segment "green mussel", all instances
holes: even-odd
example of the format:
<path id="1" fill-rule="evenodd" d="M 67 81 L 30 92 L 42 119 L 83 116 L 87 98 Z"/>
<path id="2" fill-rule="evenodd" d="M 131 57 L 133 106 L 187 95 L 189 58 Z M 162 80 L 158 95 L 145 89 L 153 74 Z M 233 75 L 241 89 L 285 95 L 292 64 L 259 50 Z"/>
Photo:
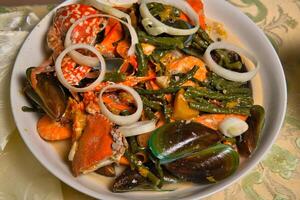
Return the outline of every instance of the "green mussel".
<path id="1" fill-rule="evenodd" d="M 175 161 L 167 164 L 165 166 L 167 169 L 169 171 L 179 178 L 183 180 L 189 181 L 197 183 L 210 183 L 220 181 L 234 173 L 239 165 L 239 154 L 234 150 L 230 146 L 222 144 L 218 144 L 199 151 L 189 156 Z"/>
<path id="2" fill-rule="evenodd" d="M 154 156 L 159 159 L 161 164 L 165 164 L 184 157 L 188 156 L 188 155 L 198 151 L 203 150 L 221 141 L 222 135 L 218 132 L 208 128 L 198 123 L 192 122 L 188 123 L 177 121 L 178 122 L 169 123 L 155 130 L 152 134 L 149 140 L 149 148 Z"/>
<path id="3" fill-rule="evenodd" d="M 248 157 L 253 153 L 256 148 L 259 141 L 260 134 L 262 129 L 264 125 L 265 117 L 265 111 L 263 107 L 259 105 L 255 105 L 251 107 L 250 112 L 250 116 L 246 121 L 249 126 L 248 130 L 240 136 L 237 139 L 237 145 L 239 153 L 243 156 Z"/>
<path id="4" fill-rule="evenodd" d="M 37 83 L 35 87 L 32 87 L 31 76 L 31 74 L 34 69 L 33 67 L 27 69 L 26 74 L 28 83 L 26 85 L 23 90 L 27 97 L 40 107 L 52 118 L 56 120 L 59 120 L 64 113 L 66 109 L 67 102 L 67 98 L 65 93 L 61 85 L 55 80 L 50 76 L 45 73 L 41 73 L 36 75 L 36 77 Z"/>

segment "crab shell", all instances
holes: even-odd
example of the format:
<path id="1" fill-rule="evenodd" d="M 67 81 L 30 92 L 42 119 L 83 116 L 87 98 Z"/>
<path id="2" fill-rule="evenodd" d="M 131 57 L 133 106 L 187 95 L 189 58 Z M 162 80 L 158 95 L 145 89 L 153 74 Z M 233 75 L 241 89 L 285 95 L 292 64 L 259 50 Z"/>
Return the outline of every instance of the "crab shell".
<path id="1" fill-rule="evenodd" d="M 118 162 L 120 158 L 124 153 L 127 146 L 126 140 L 120 133 L 113 130 L 111 122 L 107 118 L 100 114 L 93 115 L 87 115 L 87 121 L 86 126 L 82 135 L 77 142 L 77 149 L 74 156 L 72 163 L 72 168 L 74 176 L 76 176 L 94 171 L 101 167 L 108 165 L 114 162 Z"/>
<path id="2" fill-rule="evenodd" d="M 64 38 L 68 30 L 74 22 L 81 18 L 85 16 L 93 15 L 98 13 L 98 11 L 91 7 L 86 5 L 80 4 L 73 4 L 62 7 L 57 10 L 53 19 L 53 23 L 48 32 L 47 37 L 47 41 L 49 48 L 53 50 L 55 55 L 58 55 L 64 48 Z M 97 34 L 100 30 L 100 25 L 103 19 L 99 18 L 90 18 L 79 24 L 73 31 L 73 35 L 72 39 L 73 43 L 85 43 L 90 44 L 94 41 Z"/>
<path id="3" fill-rule="evenodd" d="M 53 23 L 48 32 L 47 37 L 47 42 L 48 46 L 53 52 L 53 58 L 55 59 L 64 49 L 64 42 L 65 36 L 68 30 L 74 22 L 81 18 L 85 16 L 93 15 L 98 13 L 98 11 L 91 7 L 86 5 L 80 4 L 75 4 L 62 7 L 58 9 L 53 19 Z M 94 18 L 90 18 L 78 24 L 74 29 L 71 35 L 71 39 L 73 44 L 81 43 L 94 45 L 97 35 L 101 30 L 100 24 L 105 23 L 105 19 L 96 17 Z M 78 85 L 79 83 L 86 75 L 91 69 L 89 66 L 78 66 L 68 55 L 63 59 L 62 66 L 62 70 L 65 77 L 68 82 L 73 85 Z"/>

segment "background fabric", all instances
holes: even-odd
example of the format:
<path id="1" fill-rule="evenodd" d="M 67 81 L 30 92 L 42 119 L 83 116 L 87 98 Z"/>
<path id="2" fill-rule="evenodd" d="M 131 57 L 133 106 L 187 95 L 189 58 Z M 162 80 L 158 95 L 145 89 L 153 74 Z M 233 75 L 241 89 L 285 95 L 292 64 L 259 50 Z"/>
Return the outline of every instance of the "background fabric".
<path id="1" fill-rule="evenodd" d="M 237 183 L 223 191 L 206 198 L 210 200 L 219 199 L 230 200 L 234 199 L 245 200 L 293 200 L 300 199 L 300 167 L 299 163 L 300 153 L 300 88 L 299 84 L 300 70 L 300 58 L 299 54 L 300 44 L 300 0 L 228 0 L 235 6 L 246 14 L 265 32 L 277 51 L 284 67 L 288 84 L 288 108 L 285 122 L 278 139 L 264 160 L 252 171 Z M 0 124 L 0 199 L 11 200 L 15 199 L 34 200 L 67 200 L 71 199 L 82 200 L 93 199 L 74 190 L 61 182 L 47 171 L 34 157 L 27 148 L 17 132 L 11 114 L 9 100 L 9 79 L 14 60 L 20 46 L 33 26 L 47 13 L 55 6 L 53 5 L 13 7 L 4 7 L 0 7 Z"/>

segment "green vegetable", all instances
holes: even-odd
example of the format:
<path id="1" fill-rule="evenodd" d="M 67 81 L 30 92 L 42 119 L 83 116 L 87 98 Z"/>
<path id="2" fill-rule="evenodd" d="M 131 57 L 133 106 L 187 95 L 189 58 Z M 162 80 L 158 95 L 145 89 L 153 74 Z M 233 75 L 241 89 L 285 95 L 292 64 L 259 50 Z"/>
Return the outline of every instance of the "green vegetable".
<path id="1" fill-rule="evenodd" d="M 116 72 L 107 72 L 105 75 L 104 81 L 117 82 L 115 83 L 119 82 L 122 82 L 126 80 L 126 75 L 124 73 Z"/>
<path id="2" fill-rule="evenodd" d="M 194 66 L 191 70 L 177 81 L 172 83 L 171 82 L 171 86 L 180 86 L 182 85 L 189 80 L 191 80 L 199 68 L 198 66 Z"/>
<path id="3" fill-rule="evenodd" d="M 147 60 L 144 54 L 140 43 L 136 44 L 136 49 L 138 65 L 138 70 L 137 75 L 140 76 L 145 76 L 147 73 L 148 68 L 147 63 L 148 65 Z"/>
<path id="4" fill-rule="evenodd" d="M 145 106 L 150 108 L 156 111 L 160 111 L 161 109 L 161 103 L 160 103 L 156 101 L 152 101 L 143 96 L 141 96 L 143 103 Z"/>
<path id="5" fill-rule="evenodd" d="M 180 91 L 180 87 L 176 86 L 174 87 L 170 87 L 162 89 L 156 90 L 149 90 L 137 88 L 135 89 L 139 94 L 144 95 L 156 95 L 163 94 L 172 93 L 176 93 L 179 89 Z"/>
<path id="6" fill-rule="evenodd" d="M 143 42 L 151 44 L 155 46 L 160 49 L 171 49 L 180 48 L 180 49 L 184 48 L 184 44 L 181 37 L 160 37 L 147 35 L 146 33 L 142 31 L 138 31 L 139 42 Z"/>
<path id="7" fill-rule="evenodd" d="M 147 107 L 144 108 L 145 116 L 150 120 L 157 118 L 156 117 L 154 113 L 152 112 L 151 108 Z"/>
<path id="8" fill-rule="evenodd" d="M 143 165 L 141 161 L 139 161 L 135 155 L 131 153 L 127 150 L 126 150 L 124 155 L 125 155 L 126 159 L 127 158 L 131 165 L 133 169 L 136 169 L 139 173 L 141 175 L 146 178 L 150 181 L 151 181 L 154 186 L 156 186 L 160 187 L 162 184 L 161 180 L 155 175 L 145 166 Z"/>
<path id="9" fill-rule="evenodd" d="M 219 107 L 215 105 L 208 103 L 204 98 L 202 102 L 190 102 L 189 105 L 191 108 L 204 112 L 211 113 L 228 114 L 240 114 L 249 116 L 250 114 L 250 109 L 248 108 L 240 108 L 242 107 L 236 108 L 225 108 Z"/>
<path id="10" fill-rule="evenodd" d="M 246 99 L 251 99 L 252 97 L 246 94 L 233 94 L 235 95 L 228 94 L 228 95 L 208 89 L 204 88 L 193 88 L 189 87 L 186 92 L 185 95 L 186 98 L 190 98 L 201 97 L 218 100 L 229 100 Z"/>
<path id="11" fill-rule="evenodd" d="M 165 118 L 166 123 L 169 123 L 170 121 L 170 120 L 172 113 L 172 109 L 165 99 L 163 99 L 163 111 Z"/>

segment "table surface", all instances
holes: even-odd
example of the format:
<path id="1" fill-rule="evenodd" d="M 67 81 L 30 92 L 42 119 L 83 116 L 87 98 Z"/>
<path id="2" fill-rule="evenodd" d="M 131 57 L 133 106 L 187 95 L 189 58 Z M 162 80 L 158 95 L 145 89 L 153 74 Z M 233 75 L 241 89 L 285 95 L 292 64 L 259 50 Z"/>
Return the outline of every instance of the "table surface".
<path id="1" fill-rule="evenodd" d="M 288 106 L 286 118 L 279 137 L 266 157 L 255 169 L 237 183 L 222 191 L 205 199 L 223 199 L 227 200 L 234 199 L 238 196 L 240 200 L 266 200 L 270 199 L 281 200 L 293 200 L 300 199 L 300 169 L 299 165 L 300 151 L 300 89 L 299 85 L 300 69 L 300 59 L 299 55 L 300 43 L 300 0 L 290 0 L 286 1 L 278 0 L 228 0 L 234 5 L 248 15 L 266 34 L 276 49 L 283 64 L 288 84 Z M 34 24 L 26 24 L 27 20 L 38 21 L 35 17 L 31 17 L 33 13 L 40 19 L 55 6 L 50 2 L 58 2 L 59 0 L 40 1 L 34 0 L 27 1 L 9 0 L 1 0 L 0 5 L 0 113 L 0 134 L 12 133 L 8 143 L 4 150 L 0 152 L 0 199 L 24 199 L 28 200 L 37 199 L 57 200 L 64 199 L 92 199 L 62 183 L 42 166 L 38 162 L 27 148 L 20 137 L 11 118 L 8 87 L 10 74 L 15 57 L 22 42 Z M 21 5 L 16 3 L 28 4 L 27 6 L 15 7 L 7 7 L 7 5 Z M 33 6 L 31 5 L 36 2 L 46 4 Z"/>

